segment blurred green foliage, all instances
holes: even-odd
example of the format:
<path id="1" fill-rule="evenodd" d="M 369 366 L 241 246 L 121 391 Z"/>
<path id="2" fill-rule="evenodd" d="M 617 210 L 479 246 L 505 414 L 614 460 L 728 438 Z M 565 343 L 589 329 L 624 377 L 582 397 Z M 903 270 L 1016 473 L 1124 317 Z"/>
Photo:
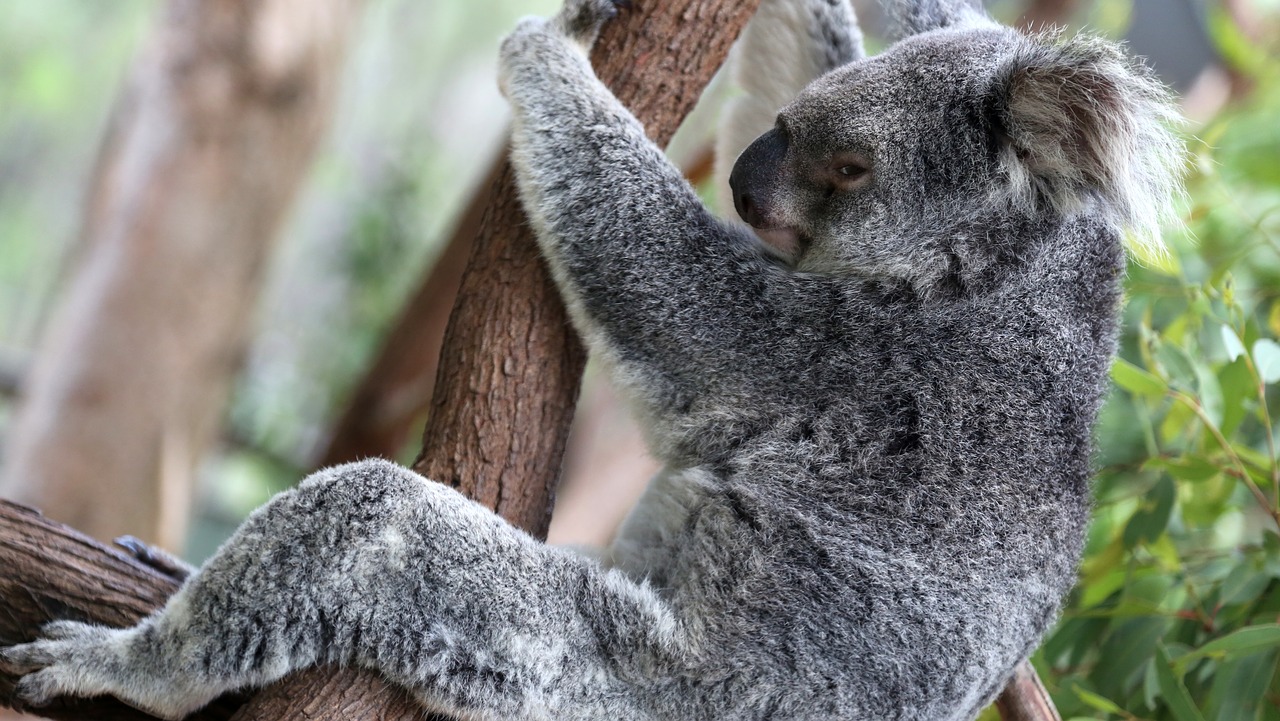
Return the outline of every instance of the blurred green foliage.
<path id="1" fill-rule="evenodd" d="M 148 27 L 156 0 L 114 0 L 110 3 L 92 3 L 81 0 L 44 0 L 6 4 L 0 28 L 0 350 L 25 348 L 34 342 L 54 294 L 63 262 L 73 244 L 80 201 L 111 102 L 118 92 L 127 62 Z"/>

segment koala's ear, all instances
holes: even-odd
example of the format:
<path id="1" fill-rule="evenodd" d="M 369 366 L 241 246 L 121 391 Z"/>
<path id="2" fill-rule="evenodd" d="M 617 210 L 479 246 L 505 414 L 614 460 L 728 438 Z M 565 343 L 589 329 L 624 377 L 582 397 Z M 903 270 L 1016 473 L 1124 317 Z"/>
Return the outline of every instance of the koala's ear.
<path id="1" fill-rule="evenodd" d="M 891 27 L 890 34 L 892 38 L 898 39 L 915 34 L 943 28 L 993 24 L 983 10 L 981 0 L 897 0 L 887 8 Z"/>
<path id="2" fill-rule="evenodd" d="M 1052 39 L 1030 40 L 1007 60 L 996 75 L 993 114 L 1000 161 L 1007 175 L 1011 200 L 1028 211 L 1071 214 L 1087 206 L 1118 228 L 1132 229 L 1136 240 L 1159 251 L 1159 224 L 1171 215 L 1186 152 L 1170 128 L 1179 118 L 1167 90 L 1142 63 L 1127 57 L 1116 44 L 1095 37 L 1081 36 L 1060 43 Z"/>

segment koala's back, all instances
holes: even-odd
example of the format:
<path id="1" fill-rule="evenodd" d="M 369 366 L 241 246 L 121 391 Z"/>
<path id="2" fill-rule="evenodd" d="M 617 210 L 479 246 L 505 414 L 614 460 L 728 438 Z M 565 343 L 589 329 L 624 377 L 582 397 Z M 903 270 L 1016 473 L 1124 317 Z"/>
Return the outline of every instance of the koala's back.
<path id="1" fill-rule="evenodd" d="M 614 563 L 637 577 L 649 578 L 675 605 L 690 609 L 716 670 L 698 669 L 697 684 L 721 684 L 716 710 L 775 708 L 779 718 L 969 718 L 993 698 L 1014 665 L 1033 650 L 1073 581 L 1087 521 L 1090 437 L 1115 341 L 1121 247 L 1112 233 L 1087 221 L 1055 230 L 1034 259 L 985 287 L 969 288 L 952 298 L 920 300 L 904 289 L 869 286 L 814 315 L 834 320 L 809 330 L 830 336 L 827 354 L 778 368 L 773 398 L 742 407 L 705 409 L 705 428 L 688 436 L 718 440 L 700 451 L 703 462 L 660 476 L 614 546 Z M 788 697 L 787 689 L 829 688 L 821 702 L 804 690 Z M 859 316 L 856 324 L 841 325 L 846 315 Z M 847 327 L 865 337 L 842 338 Z"/>

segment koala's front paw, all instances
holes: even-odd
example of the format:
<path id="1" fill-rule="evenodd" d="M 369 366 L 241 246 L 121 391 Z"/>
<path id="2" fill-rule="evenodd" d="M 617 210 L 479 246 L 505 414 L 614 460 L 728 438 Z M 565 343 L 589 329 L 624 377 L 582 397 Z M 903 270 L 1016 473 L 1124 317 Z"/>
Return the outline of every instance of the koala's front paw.
<path id="1" fill-rule="evenodd" d="M 620 9 L 631 7 L 631 0 L 566 0 L 565 4 L 556 19 L 559 29 L 567 36 L 579 43 L 584 49 L 589 50 L 602 27 L 617 15 Z"/>
<path id="2" fill-rule="evenodd" d="M 596 36 L 603 25 L 617 14 L 620 8 L 630 7 L 630 0 L 568 0 L 561 11 L 553 18 L 528 17 L 520 21 L 515 28 L 503 41 L 500 48 L 499 87 L 505 97 L 512 98 L 510 91 L 522 76 L 542 77 L 553 67 L 587 67 L 585 62 Z"/>

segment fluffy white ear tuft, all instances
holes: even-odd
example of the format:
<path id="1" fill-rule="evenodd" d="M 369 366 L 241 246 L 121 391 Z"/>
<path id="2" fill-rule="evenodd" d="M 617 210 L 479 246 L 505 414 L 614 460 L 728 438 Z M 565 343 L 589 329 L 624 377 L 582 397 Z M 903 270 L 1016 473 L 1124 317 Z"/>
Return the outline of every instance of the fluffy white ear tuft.
<path id="1" fill-rule="evenodd" d="M 1143 63 L 1126 55 L 1115 43 L 1086 35 L 1063 41 L 1041 35 L 1005 63 L 996 80 L 996 125 L 1004 136 L 999 158 L 1009 178 L 1013 203 L 1031 210 L 1048 208 L 1067 215 L 1089 206 L 1091 212 L 1101 211 L 1116 228 L 1130 230 L 1134 241 L 1156 256 L 1163 252 L 1159 226 L 1174 217 L 1174 201 L 1180 194 L 1180 182 L 1187 151 L 1172 129 L 1180 119 L 1169 92 Z"/>

